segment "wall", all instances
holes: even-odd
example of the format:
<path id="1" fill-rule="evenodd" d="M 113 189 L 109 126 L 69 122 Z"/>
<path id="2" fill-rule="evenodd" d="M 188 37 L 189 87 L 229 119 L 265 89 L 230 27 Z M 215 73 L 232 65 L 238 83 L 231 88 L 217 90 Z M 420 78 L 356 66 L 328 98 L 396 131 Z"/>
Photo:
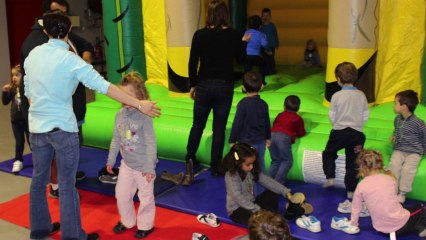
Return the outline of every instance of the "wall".
<path id="1" fill-rule="evenodd" d="M 10 68 L 9 49 L 9 45 L 7 29 L 7 25 L 5 24 L 0 24 L 0 78 L 0 83 L 1 87 L 10 81 Z M 0 22 L 6 22 L 6 11 L 5 0 L 0 0 Z"/>

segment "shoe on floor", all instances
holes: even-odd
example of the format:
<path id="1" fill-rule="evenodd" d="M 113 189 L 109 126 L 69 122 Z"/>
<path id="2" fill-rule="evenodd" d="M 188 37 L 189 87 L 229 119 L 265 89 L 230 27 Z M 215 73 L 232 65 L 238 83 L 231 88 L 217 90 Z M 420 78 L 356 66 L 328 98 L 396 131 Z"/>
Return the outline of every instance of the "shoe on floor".
<path id="1" fill-rule="evenodd" d="M 58 222 L 54 222 L 53 224 L 52 222 L 52 227 L 50 232 L 49 235 L 52 235 L 56 233 L 60 230 L 60 223 Z"/>
<path id="2" fill-rule="evenodd" d="M 327 182 L 321 186 L 324 188 L 333 187 L 334 185 L 334 179 L 327 179 Z"/>
<path id="3" fill-rule="evenodd" d="M 352 223 L 345 217 L 341 218 L 334 216 L 333 216 L 331 224 L 331 227 L 334 229 L 342 231 L 349 234 L 355 234 L 359 232 L 361 230 L 356 226 L 352 225 Z"/>
<path id="4" fill-rule="evenodd" d="M 102 175 L 98 177 L 99 181 L 101 181 L 103 183 L 112 184 L 116 184 L 117 182 L 118 177 L 119 176 L 115 175 L 105 174 L 107 175 Z"/>
<path id="5" fill-rule="evenodd" d="M 127 229 L 128 231 L 128 228 L 124 226 L 121 222 L 118 222 L 113 228 L 113 232 L 119 234 L 117 233 L 122 233 L 126 231 Z"/>
<path id="6" fill-rule="evenodd" d="M 197 216 L 197 220 L 201 223 L 206 224 L 212 227 L 216 227 L 220 226 L 220 221 L 215 214 L 211 213 L 207 213 L 209 214 L 201 214 Z"/>
<path id="7" fill-rule="evenodd" d="M 54 199 L 58 199 L 59 197 L 59 189 L 53 190 L 53 187 L 50 185 L 49 197 Z"/>
<path id="8" fill-rule="evenodd" d="M 148 230 L 137 230 L 134 236 L 136 238 L 144 238 L 154 231 L 154 227 Z"/>
<path id="9" fill-rule="evenodd" d="M 76 175 L 76 179 L 77 181 L 81 181 L 81 180 L 85 179 L 86 175 L 85 172 L 81 171 L 77 171 Z"/>
<path id="10" fill-rule="evenodd" d="M 338 212 L 343 213 L 351 213 L 352 210 L 351 203 L 349 200 L 345 200 L 343 203 L 339 203 L 338 208 L 337 207 Z M 363 202 L 362 209 L 359 216 L 362 217 L 369 217 L 370 215 L 368 210 L 365 204 Z"/>
<path id="11" fill-rule="evenodd" d="M 95 233 L 90 233 L 92 234 L 87 234 L 87 238 L 85 239 L 90 240 L 99 240 L 100 238 L 99 239 L 99 234 Z"/>
<path id="12" fill-rule="evenodd" d="M 166 180 L 172 182 L 176 185 L 180 185 L 182 182 L 185 176 L 186 175 L 182 172 L 177 173 L 179 174 L 173 174 L 167 171 L 163 171 L 162 176 L 161 174 L 161 179 Z"/>
<path id="13" fill-rule="evenodd" d="M 16 160 L 15 162 L 14 160 L 12 171 L 14 173 L 16 173 L 22 170 L 23 166 L 23 165 L 22 161 Z"/>
<path id="14" fill-rule="evenodd" d="M 193 232 L 192 239 L 193 240 L 209 240 L 209 238 L 204 234 L 199 233 L 195 232 L 194 234 Z"/>
<path id="15" fill-rule="evenodd" d="M 312 216 L 307 216 L 303 215 L 303 216 L 297 219 L 296 222 L 297 226 L 298 226 L 301 228 L 306 229 L 312 232 L 316 233 L 321 231 L 321 224 L 319 220 L 316 217 Z"/>

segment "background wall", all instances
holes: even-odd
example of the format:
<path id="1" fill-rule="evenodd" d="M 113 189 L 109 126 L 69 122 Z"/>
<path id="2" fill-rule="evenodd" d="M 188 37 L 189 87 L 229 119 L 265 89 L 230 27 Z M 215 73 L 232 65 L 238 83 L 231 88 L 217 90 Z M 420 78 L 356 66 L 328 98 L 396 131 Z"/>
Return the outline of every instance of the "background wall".
<path id="1" fill-rule="evenodd" d="M 328 0 L 277 0 L 259 1 L 261 0 L 248 0 L 247 12 L 248 11 L 247 17 L 256 14 L 261 15 L 261 10 L 266 7 L 271 9 L 272 16 L 271 21 L 276 25 L 280 41 L 280 45 L 275 58 L 278 64 L 284 64 L 289 65 L 300 64 L 303 60 L 303 53 L 308 39 L 314 39 L 318 46 L 322 64 L 325 65 L 327 61 L 327 44 L 328 22 Z"/>
<path id="2" fill-rule="evenodd" d="M 0 24 L 0 78 L 0 87 L 9 82 L 10 74 L 10 68 L 9 49 L 9 45 L 7 29 L 7 25 L 5 24 Z M 6 9 L 5 0 L 0 0 L 0 22 L 4 23 L 5 21 L 6 23 Z"/>

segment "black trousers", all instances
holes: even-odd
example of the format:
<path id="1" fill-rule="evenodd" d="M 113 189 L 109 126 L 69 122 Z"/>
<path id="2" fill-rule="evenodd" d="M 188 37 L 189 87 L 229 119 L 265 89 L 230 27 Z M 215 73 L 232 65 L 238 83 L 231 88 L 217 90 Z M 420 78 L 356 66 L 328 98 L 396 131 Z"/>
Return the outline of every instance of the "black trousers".
<path id="1" fill-rule="evenodd" d="M 279 195 L 269 190 L 265 190 L 265 191 L 256 197 L 255 202 L 258 205 L 263 209 L 266 210 L 273 212 L 279 213 Z M 239 206 L 230 216 L 231 220 L 234 222 L 241 224 L 248 225 L 248 221 L 253 212 L 250 210 L 240 207 Z"/>
<path id="2" fill-rule="evenodd" d="M 345 165 L 346 172 L 344 181 L 347 191 L 355 191 L 359 179 L 356 176 L 358 167 L 356 163 L 356 159 L 360 150 L 363 148 L 365 141 L 365 136 L 363 133 L 351 128 L 346 128 L 341 130 L 332 130 L 329 137 L 326 147 L 322 154 L 323 170 L 325 174 L 327 179 L 335 178 L 336 165 L 335 161 L 338 157 L 337 152 L 344 148 L 346 157 L 345 161 Z"/>
<path id="3" fill-rule="evenodd" d="M 416 204 L 416 205 L 409 207 L 403 207 L 405 208 L 411 213 L 410 217 L 405 225 L 400 229 L 395 232 L 397 236 L 402 236 L 400 235 L 408 234 L 414 232 L 419 233 L 422 231 L 415 228 L 417 224 L 420 220 L 424 221 L 424 219 L 420 219 L 425 216 L 425 210 L 424 206 L 420 204 Z"/>
<path id="4" fill-rule="evenodd" d="M 15 139 L 15 160 L 19 160 L 22 161 L 23 159 L 23 155 L 25 144 L 25 136 L 29 145 L 30 145 L 29 136 L 28 123 L 24 120 L 18 120 L 16 121 L 12 121 L 12 128 Z"/>
<path id="5" fill-rule="evenodd" d="M 261 56 L 249 55 L 246 58 L 246 63 L 245 61 L 244 68 L 245 72 L 252 71 L 252 70 L 254 66 L 258 66 L 259 68 L 260 73 L 261 73 L 263 78 L 262 79 L 263 84 L 265 84 L 265 76 L 269 74 L 267 66 L 265 62 Z"/>

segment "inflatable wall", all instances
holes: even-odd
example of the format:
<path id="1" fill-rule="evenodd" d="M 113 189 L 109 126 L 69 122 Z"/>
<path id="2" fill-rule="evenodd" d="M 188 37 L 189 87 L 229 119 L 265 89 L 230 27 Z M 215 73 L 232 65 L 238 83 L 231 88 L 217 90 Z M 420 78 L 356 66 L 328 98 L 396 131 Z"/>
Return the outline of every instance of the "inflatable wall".
<path id="1" fill-rule="evenodd" d="M 167 62 L 169 49 L 166 25 L 166 2 L 157 0 L 143 0 L 140 6 L 141 15 L 134 14 L 143 20 L 127 21 L 115 21 L 125 12 L 126 4 L 104 4 L 104 21 L 113 24 L 105 29 L 109 42 L 107 49 L 108 76 L 112 82 L 117 82 L 124 73 L 117 70 L 128 68 L 124 71 L 134 69 L 147 74 L 147 85 L 152 99 L 156 101 L 162 109 L 162 116 L 154 120 L 155 131 L 158 143 L 158 150 L 159 158 L 183 161 L 186 153 L 186 145 L 192 122 L 192 112 L 193 102 L 187 94 L 176 94 L 169 91 Z M 328 108 L 323 104 L 326 74 L 322 68 L 303 69 L 290 66 L 280 67 L 278 75 L 268 76 L 266 80 L 268 84 L 261 93 L 261 97 L 269 104 L 271 123 L 277 114 L 283 110 L 283 102 L 286 96 L 296 93 L 301 99 L 302 103 L 299 113 L 304 118 L 307 135 L 297 140 L 293 147 L 294 164 L 289 175 L 290 179 L 316 183 L 322 183 L 326 180 L 321 167 L 321 153 L 325 146 L 331 127 L 328 117 Z M 113 130 L 115 113 L 122 106 L 106 97 L 97 97 L 95 102 L 88 104 L 86 122 L 83 127 L 85 145 L 108 149 Z M 365 147 L 377 150 L 382 153 L 387 165 L 392 151 L 392 144 L 389 139 L 393 132 L 393 122 L 395 115 L 393 111 L 393 103 L 389 101 L 376 106 L 372 106 L 370 116 L 364 131 L 367 137 Z M 420 163 L 412 190 L 408 197 L 415 199 L 426 201 L 426 160 Z M 280 3 L 284 6 L 306 4 L 305 8 L 298 8 L 299 14 L 303 13 L 302 9 L 306 9 L 307 13 L 314 13 L 318 3 L 309 1 L 267 1 L 273 13 L 273 18 L 279 19 Z M 210 117 L 202 137 L 197 157 L 204 165 L 209 163 L 212 130 L 211 126 L 212 122 Z M 134 42 L 124 38 L 134 36 L 125 34 L 125 29 L 131 29 L 137 21 L 142 25 L 142 33 L 137 35 L 143 48 L 144 54 L 133 49 L 125 50 Z M 235 112 L 236 105 L 245 95 L 241 93 L 241 82 L 235 84 L 233 105 L 228 122 L 226 133 L 228 138 Z M 344 151 L 340 151 L 337 161 L 338 173 L 336 181 L 338 185 L 343 186 L 343 174 L 341 170 L 344 163 Z M 426 106 L 419 106 L 416 110 L 416 115 L 426 120 Z M 248 1 L 249 10 L 253 6 L 263 6 L 264 1 Z M 136 57 L 145 55 L 145 64 L 137 64 Z M 265 161 L 269 166 L 270 158 L 268 151 L 265 156 Z M 117 35 L 115 43 L 111 40 Z M 423 47 L 419 56 L 423 56 Z M 185 12 L 182 8 L 176 11 Z M 230 150 L 226 146 L 224 152 Z M 198 6 L 199 2 L 193 1 Z M 278 54 L 277 59 L 282 58 Z"/>

